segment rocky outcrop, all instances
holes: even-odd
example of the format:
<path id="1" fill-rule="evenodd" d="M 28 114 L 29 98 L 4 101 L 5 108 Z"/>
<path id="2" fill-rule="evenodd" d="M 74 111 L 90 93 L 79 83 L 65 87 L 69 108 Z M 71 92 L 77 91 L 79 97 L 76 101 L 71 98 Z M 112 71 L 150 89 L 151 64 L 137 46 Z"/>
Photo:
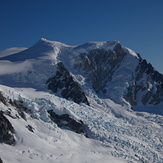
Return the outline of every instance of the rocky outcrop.
<path id="1" fill-rule="evenodd" d="M 124 48 L 118 43 L 114 46 L 114 49 L 112 50 L 107 51 L 106 49 L 94 49 L 87 53 L 83 53 L 76 58 L 74 62 L 74 66 L 79 69 L 83 71 L 84 71 L 86 77 L 91 84 L 93 89 L 98 93 L 100 92 L 107 93 L 108 89 L 106 89 L 106 86 L 109 81 L 112 81 L 112 78 L 114 73 L 119 67 L 119 66 L 124 63 L 122 62 L 126 55 Z M 138 63 L 137 68 L 133 70 L 131 78 L 131 81 L 126 82 L 130 85 L 129 86 L 126 91 L 122 96 L 133 106 L 138 104 L 138 101 L 145 105 L 148 104 L 152 104 L 156 105 L 159 104 L 163 101 L 163 75 L 161 74 L 153 68 L 151 64 L 147 63 L 147 61 L 142 59 L 140 55 L 141 54 L 137 54 Z"/>
<path id="2" fill-rule="evenodd" d="M 15 132 L 13 127 L 9 121 L 4 115 L 2 111 L 0 111 L 0 143 L 4 143 L 6 144 L 13 145 L 15 142 L 14 135 L 13 137 L 14 132 Z"/>
<path id="3" fill-rule="evenodd" d="M 73 78 L 70 74 L 68 70 L 65 68 L 63 63 L 61 62 L 60 61 L 57 65 L 57 71 L 55 76 L 47 80 L 48 89 L 52 90 L 54 93 L 58 93 L 56 92 L 60 91 L 62 96 L 67 99 L 71 99 L 75 102 L 79 104 L 80 103 L 84 103 L 88 105 L 89 105 L 89 103 L 84 93 L 79 86 L 77 82 L 75 82 Z"/>
<path id="4" fill-rule="evenodd" d="M 3 163 L 2 159 L 0 157 L 0 163 Z"/>
<path id="5" fill-rule="evenodd" d="M 132 78 L 132 80 L 131 84 L 128 88 L 128 91 L 126 95 L 124 96 L 126 100 L 130 102 L 131 105 L 136 105 L 137 103 L 137 96 L 138 96 L 142 95 L 141 100 L 141 101 L 144 105 L 148 104 L 152 104 L 156 105 L 163 101 L 163 75 L 154 69 L 150 63 L 147 63 L 147 61 L 140 58 L 140 61 L 135 71 L 135 77 Z"/>
<path id="6" fill-rule="evenodd" d="M 27 111 L 27 108 L 23 106 L 22 102 L 23 103 L 24 102 L 17 100 L 11 100 L 10 98 L 9 102 L 12 106 L 16 107 L 18 114 L 25 120 L 26 120 L 26 116 L 24 112 L 25 111 Z"/>
<path id="7" fill-rule="evenodd" d="M 30 125 L 27 125 L 26 127 L 30 132 L 34 132 L 34 128 Z"/>
<path id="8" fill-rule="evenodd" d="M 7 99 L 3 96 L 1 92 L 0 93 L 0 102 L 1 102 L 5 105 L 7 106 Z"/>
<path id="9" fill-rule="evenodd" d="M 136 95 L 139 89 L 136 84 L 134 77 L 131 82 L 131 87 L 130 85 L 127 89 L 127 91 L 124 95 L 124 99 L 130 103 L 132 107 L 133 106 L 137 104 L 137 102 Z"/>
<path id="10" fill-rule="evenodd" d="M 84 53 L 80 55 L 80 56 L 76 58 L 74 63 L 75 67 L 76 67 L 83 70 L 87 76 L 88 80 L 91 82 L 93 90 L 94 89 L 98 94 L 101 90 L 104 93 L 106 93 L 106 89 L 105 89 L 107 82 L 112 80 L 112 76 L 115 70 L 120 66 L 121 62 L 126 54 L 120 44 L 118 44 L 120 43 L 116 44 L 113 50 L 106 51 L 105 49 L 96 49 L 92 50 L 88 53 Z"/>
<path id="11" fill-rule="evenodd" d="M 23 102 L 19 100 L 15 100 L 7 99 L 6 96 L 5 98 L 1 92 L 0 93 L 0 102 L 1 102 L 5 105 L 9 107 L 10 105 L 16 107 L 16 109 L 20 117 L 21 116 L 25 121 L 26 119 L 26 117 L 24 112 L 28 110 L 28 107 L 27 109 L 24 105 L 23 107 Z M 12 109 L 8 108 L 9 109 L 4 112 L 4 113 L 9 116 L 13 118 L 17 118 L 13 116 L 10 111 Z M 17 117 L 18 119 L 18 116 Z"/>
<path id="12" fill-rule="evenodd" d="M 143 104 L 147 104 L 147 103 L 156 105 L 163 101 L 163 75 L 161 74 L 153 68 L 151 64 L 147 63 L 146 60 L 142 60 L 139 64 L 136 70 L 137 74 L 136 80 L 139 81 L 142 79 L 143 79 L 146 84 L 142 87 L 141 88 L 142 84 L 140 87 L 141 90 L 146 90 L 146 92 L 143 96 L 142 101 Z M 142 74 L 146 74 L 146 78 L 144 80 Z"/>
<path id="13" fill-rule="evenodd" d="M 86 137 L 86 133 L 84 129 L 84 125 L 82 121 L 77 121 L 73 119 L 67 114 L 60 115 L 56 114 L 53 110 L 49 110 L 48 112 L 50 116 L 50 119 L 55 123 L 59 126 L 58 127 L 62 128 L 66 128 L 71 130 L 79 134 L 84 134 Z"/>

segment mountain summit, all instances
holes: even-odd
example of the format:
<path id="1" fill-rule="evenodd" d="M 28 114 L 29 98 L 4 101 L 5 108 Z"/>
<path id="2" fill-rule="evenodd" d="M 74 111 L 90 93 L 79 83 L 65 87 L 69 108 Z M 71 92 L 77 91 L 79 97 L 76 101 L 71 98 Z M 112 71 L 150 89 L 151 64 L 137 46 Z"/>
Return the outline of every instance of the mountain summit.
<path id="1" fill-rule="evenodd" d="M 154 69 L 153 66 L 144 59 L 137 53 L 128 48 L 121 45 L 119 41 L 88 42 L 82 45 L 75 46 L 71 46 L 55 41 L 50 41 L 42 38 L 28 49 L 16 49 L 17 53 L 11 54 L 11 49 L 3 51 L 0 60 L 0 146 L 0 160 L 6 162 L 25 162 L 23 163 L 32 162 L 65 162 L 93 162 L 98 163 L 102 161 L 108 163 L 108 160 L 118 163 L 123 162 L 133 163 L 142 162 L 163 162 L 163 135 L 163 75 Z"/>
<path id="2" fill-rule="evenodd" d="M 122 46 L 119 41 L 90 42 L 77 46 L 69 46 L 59 42 L 53 41 L 49 41 L 43 38 L 41 38 L 38 42 L 31 47 L 21 52 L 1 58 L 1 61 L 6 69 L 6 75 L 4 69 L 1 73 L 3 77 L 0 77 L 1 83 L 10 86 L 29 85 L 34 88 L 43 90 L 50 89 L 56 93 L 59 91 L 63 97 L 69 98 L 69 96 L 65 96 L 62 94 L 67 94 L 73 90 L 80 90 L 85 97 L 83 98 L 89 97 L 88 90 L 93 91 L 98 95 L 108 98 L 119 104 L 127 105 L 132 108 L 136 106 L 138 107 L 142 105 L 159 105 L 163 100 L 163 86 L 162 82 L 163 76 L 152 67 L 152 65 L 143 60 L 139 54 L 137 54 L 130 49 Z M 70 89 L 71 82 L 75 83 Z M 83 100 L 79 100 L 78 103 L 83 102 Z M 61 90 L 68 91 L 65 93 Z M 80 81 L 82 77 L 83 81 Z M 66 88 L 69 88 L 69 92 Z M 88 99 L 86 103 L 88 104 Z"/>

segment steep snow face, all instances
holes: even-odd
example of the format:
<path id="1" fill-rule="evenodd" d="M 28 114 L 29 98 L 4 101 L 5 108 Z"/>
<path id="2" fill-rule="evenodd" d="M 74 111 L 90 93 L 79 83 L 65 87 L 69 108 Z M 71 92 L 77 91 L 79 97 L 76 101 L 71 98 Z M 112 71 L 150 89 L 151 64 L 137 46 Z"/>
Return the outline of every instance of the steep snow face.
<path id="1" fill-rule="evenodd" d="M 113 100 L 117 103 L 122 104 L 127 104 L 125 100 L 124 99 L 124 95 L 127 91 L 127 89 L 129 86 L 133 77 L 134 75 L 135 77 L 135 70 L 139 62 L 139 58 L 136 53 L 135 53 L 131 50 L 127 48 L 123 47 L 124 53 L 126 54 L 123 59 L 121 63 L 119 63 L 120 65 L 113 74 L 112 79 L 109 83 L 108 81 L 106 88 L 108 93 L 107 93 L 109 98 Z"/>
<path id="2" fill-rule="evenodd" d="M 46 81 L 51 75 L 55 74 L 56 67 L 55 63 L 59 61 L 57 61 L 57 56 L 58 56 L 62 48 L 67 47 L 69 47 L 68 46 L 58 42 L 52 41 L 48 41 L 44 39 L 40 39 L 37 43 L 30 48 L 18 53 L 5 57 L 1 58 L 0 65 L 0 75 L 2 75 L 1 79 L 1 83 L 6 85 L 13 86 L 26 86 L 35 87 L 39 89 L 43 88 L 43 90 L 46 86 L 45 85 Z"/>
<path id="3" fill-rule="evenodd" d="M 7 57 L 1 58 L 1 59 L 5 60 L 9 60 L 13 62 L 20 61 L 24 61 L 28 59 L 40 59 L 47 60 L 45 59 L 54 60 L 56 59 L 56 57 L 60 51 L 61 48 L 64 47 L 68 47 L 68 46 L 59 42 L 53 41 L 49 41 L 45 39 L 41 38 L 38 42 L 31 47 L 22 52 L 11 55 Z"/>
<path id="4" fill-rule="evenodd" d="M 83 71 L 86 78 L 89 82 L 91 87 L 99 94 L 100 93 L 103 97 L 111 99 L 120 104 L 128 104 L 124 99 L 124 95 L 128 88 L 130 84 L 130 82 L 135 73 L 135 70 L 139 62 L 139 58 L 136 53 L 135 53 L 129 49 L 121 46 L 118 42 L 109 42 L 109 45 L 110 45 L 108 49 L 102 48 L 94 49 L 90 51 L 83 53 L 82 53 L 77 57 L 74 59 L 74 63 L 75 67 L 76 68 Z M 108 43 L 104 43 L 106 44 L 101 47 L 105 47 Z"/>
<path id="5" fill-rule="evenodd" d="M 127 53 L 135 57 L 135 58 L 139 58 L 138 54 L 137 54 L 132 50 L 126 47 L 123 47 L 123 48 L 125 51 Z"/>

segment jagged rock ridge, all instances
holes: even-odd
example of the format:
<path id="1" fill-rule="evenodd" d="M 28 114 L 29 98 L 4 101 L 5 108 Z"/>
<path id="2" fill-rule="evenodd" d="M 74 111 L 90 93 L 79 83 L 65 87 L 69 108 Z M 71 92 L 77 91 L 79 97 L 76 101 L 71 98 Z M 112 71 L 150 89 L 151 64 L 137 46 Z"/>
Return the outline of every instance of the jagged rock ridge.
<path id="1" fill-rule="evenodd" d="M 75 59 L 74 66 L 84 71 L 88 80 L 92 83 L 92 88 L 98 93 L 100 92 L 107 93 L 106 84 L 113 80 L 112 79 L 114 74 L 119 67 L 119 66 L 123 64 L 123 60 L 124 60 L 127 54 L 122 46 L 118 43 L 119 44 L 116 44 L 113 50 L 98 49 L 94 49 L 90 51 L 87 53 L 83 53 L 81 54 Z M 141 103 L 144 105 L 148 104 L 152 104 L 156 105 L 161 103 L 163 100 L 163 75 L 154 69 L 152 65 L 145 60 L 141 58 L 140 54 L 137 54 L 137 59 L 138 63 L 131 75 L 129 81 L 126 82 L 130 84 L 127 88 L 126 86 L 126 91 L 122 96 L 123 98 L 133 106 L 137 105 L 140 101 L 137 100 L 141 98 Z M 123 74 L 121 74 L 122 76 L 123 78 Z"/>
<path id="2" fill-rule="evenodd" d="M 57 71 L 55 76 L 47 80 L 48 89 L 49 89 L 56 93 L 57 92 L 60 90 L 61 92 L 61 94 L 64 98 L 69 99 L 69 98 L 73 100 L 74 102 L 78 103 L 78 104 L 82 102 L 87 104 L 88 106 L 89 104 L 89 103 L 84 93 L 79 86 L 79 84 L 78 83 L 74 81 L 73 77 L 71 76 L 69 72 L 64 66 L 62 62 L 59 62 L 57 65 Z"/>
<path id="3" fill-rule="evenodd" d="M 92 50 L 88 53 L 84 53 L 75 59 L 74 65 L 80 69 L 82 69 L 88 76 L 88 80 L 91 81 L 92 85 L 92 87 L 98 94 L 101 90 L 104 93 L 106 93 L 106 88 L 105 90 L 106 84 L 107 82 L 112 80 L 112 76 L 114 72 L 118 68 L 121 63 L 122 60 L 126 54 L 120 44 L 119 43 L 114 47 L 113 51 L 109 50 L 108 51 L 104 49 L 94 49 Z"/>
<path id="4" fill-rule="evenodd" d="M 84 123 L 81 121 L 78 122 L 70 117 L 68 114 L 64 114 L 60 115 L 56 114 L 53 110 L 49 110 L 48 112 L 50 115 L 50 119 L 55 123 L 59 126 L 57 127 L 63 128 L 67 128 L 76 132 L 76 133 L 83 134 L 86 136 L 87 135 L 85 130 L 84 127 Z"/>
<path id="5" fill-rule="evenodd" d="M 126 100 L 130 102 L 132 106 L 133 105 L 137 105 L 137 97 L 140 96 L 141 92 L 143 94 L 142 97 L 141 101 L 144 105 L 148 104 L 152 104 L 156 105 L 161 103 L 163 100 L 163 75 L 161 74 L 153 68 L 153 66 L 145 60 L 141 58 L 140 59 L 139 63 L 135 71 L 136 76 L 132 78 L 131 86 L 128 87 L 128 91 L 126 95 L 124 96 Z"/>
<path id="6" fill-rule="evenodd" d="M 29 85 L 29 86 L 44 90 L 48 88 L 49 89 L 56 93 L 60 93 L 63 98 L 70 99 L 79 104 L 82 102 L 88 105 L 90 104 L 86 95 L 86 89 L 93 88 L 97 94 L 101 92 L 116 103 L 122 103 L 122 98 L 126 100 L 126 104 L 130 103 L 131 106 L 140 104 L 146 105 L 148 104 L 155 105 L 159 104 L 163 101 L 162 74 L 153 69 L 152 65 L 149 64 L 138 55 L 130 50 L 127 52 L 125 47 L 121 46 L 119 42 L 115 41 L 107 42 L 91 42 L 75 47 L 66 45 L 58 42 L 42 39 L 30 48 L 22 52 L 21 52 L 0 59 L 7 59 L 13 62 L 16 68 L 21 60 L 23 66 L 29 65 L 24 70 L 22 67 L 22 71 L 18 68 L 20 72 L 16 72 L 9 74 L 3 74 L 0 79 L 0 83 L 18 87 Z M 73 79 L 76 74 L 81 75 L 86 82 L 82 85 L 79 81 Z M 127 65 L 126 58 L 130 58 L 129 62 L 133 62 L 134 67 L 131 71 L 132 64 Z M 120 83 L 121 78 L 116 79 L 118 75 L 114 75 L 118 72 L 122 79 L 121 83 Z M 111 81 L 119 82 L 117 85 Z M 76 69 L 80 70 L 75 74 Z M 120 67 L 123 71 L 118 71 Z M 127 80 L 122 80 L 127 76 Z M 115 101 L 116 98 L 121 100 Z M 135 56 L 136 60 L 132 60 Z M 55 72 L 55 76 L 51 77 Z M 120 94 L 117 96 L 116 92 Z M 69 66 L 73 66 L 70 69 Z M 28 64 L 24 62 L 29 62 Z M 55 71 L 57 66 L 57 71 Z M 123 89 L 123 91 L 118 91 Z"/>

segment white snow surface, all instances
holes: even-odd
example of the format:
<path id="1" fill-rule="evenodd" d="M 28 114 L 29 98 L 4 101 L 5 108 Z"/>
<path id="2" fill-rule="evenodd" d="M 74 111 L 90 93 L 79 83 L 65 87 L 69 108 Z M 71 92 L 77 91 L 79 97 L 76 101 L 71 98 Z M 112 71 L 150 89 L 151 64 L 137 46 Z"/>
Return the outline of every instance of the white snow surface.
<path id="1" fill-rule="evenodd" d="M 56 124 L 52 123 L 48 117 L 46 110 L 53 109 L 56 113 L 61 114 L 71 112 L 73 117 L 73 108 L 77 106 L 78 108 L 76 111 L 81 107 L 71 102 L 66 103 L 66 100 L 57 97 L 49 93 L 41 92 L 37 92 L 36 90 L 32 89 L 23 88 L 19 89 L 15 89 L 7 87 L 0 85 L 1 91 L 6 92 L 5 96 L 11 99 L 15 99 L 24 100 L 26 105 L 31 109 L 31 116 L 26 113 L 27 121 L 20 118 L 18 119 L 14 119 L 8 116 L 7 117 L 12 124 L 16 132 L 15 136 L 16 142 L 13 146 L 2 144 L 0 144 L 0 156 L 5 163 L 16 163 L 43 162 L 50 163 L 54 162 L 59 163 L 63 163 L 74 162 L 72 163 L 80 162 L 78 163 L 93 162 L 97 163 L 102 162 L 106 163 L 111 162 L 120 163 L 125 162 L 122 158 L 118 158 L 114 157 L 111 153 L 111 149 L 102 144 L 102 142 L 95 140 L 86 138 L 85 136 L 75 133 L 71 131 L 58 128 Z M 17 114 L 15 107 L 10 106 L 13 117 Z M 34 128 L 34 133 L 30 132 L 25 126 L 30 125 Z M 1 109 L 4 111 L 9 109 L 1 103 Z M 70 105 L 70 109 L 66 109 L 67 105 Z M 81 117 L 76 116 L 76 119 Z"/>
<path id="2" fill-rule="evenodd" d="M 0 79 L 0 83 L 5 85 L 12 86 L 31 86 L 36 88 L 39 89 L 45 88 L 47 86 L 45 84 L 47 80 L 55 74 L 56 67 L 56 63 L 62 61 L 68 70 L 72 68 L 73 59 L 78 56 L 82 53 L 86 53 L 95 48 L 102 48 L 108 50 L 113 50 L 115 46 L 115 45 L 119 43 L 118 41 L 98 42 L 89 42 L 85 44 L 78 46 L 69 46 L 59 42 L 55 41 L 50 41 L 43 38 L 41 38 L 38 42 L 31 47 L 21 52 L 17 53 L 4 57 L 1 58 L 0 63 L 0 75 L 5 75 L 1 78 Z M 12 82 L 8 82 L 12 80 Z"/>
<path id="3" fill-rule="evenodd" d="M 17 119 L 13 119 L 7 116 L 16 131 L 15 137 L 16 139 L 16 144 L 12 146 L 0 144 L 0 156 L 4 161 L 6 163 L 15 162 L 13 163 L 40 162 L 64 162 L 62 163 L 71 162 L 77 162 L 81 163 L 88 162 L 113 162 L 117 163 L 124 162 L 128 162 L 132 163 L 144 161 L 145 162 L 163 162 L 163 121 L 163 117 L 155 114 L 143 113 L 128 111 L 122 106 L 108 99 L 99 99 L 98 97 L 94 97 L 91 102 L 91 107 L 84 104 L 80 105 L 56 96 L 48 92 L 38 91 L 31 88 L 12 88 L 1 85 L 0 88 L 6 98 L 24 101 L 24 106 L 31 110 L 30 114 L 26 113 L 27 121 L 26 121 L 21 118 Z M 51 109 L 58 114 L 69 114 L 74 119 L 83 121 L 86 126 L 86 128 L 89 138 L 71 131 L 58 128 L 57 125 L 51 122 L 46 111 Z M 14 117 L 17 113 L 16 108 L 9 106 Z M 31 125 L 34 129 L 34 133 L 28 131 L 26 127 L 27 125 Z M 1 109 L 4 111 L 9 108 L 1 103 Z"/>
<path id="4" fill-rule="evenodd" d="M 64 163 L 69 162 L 90 163 L 94 162 L 119 163 L 123 162 L 132 163 L 159 163 L 163 162 L 163 117 L 160 115 L 152 114 L 145 112 L 135 112 L 131 110 L 130 104 L 125 101 L 122 96 L 131 82 L 130 76 L 133 75 L 133 71 L 136 67 L 138 63 L 138 57 L 136 53 L 127 48 L 123 47 L 127 54 L 123 60 L 123 62 L 114 73 L 112 81 L 107 84 L 108 93 L 104 96 L 103 94 L 96 95 L 91 86 L 86 80 L 83 74 L 72 66 L 73 59 L 82 53 L 86 53 L 95 48 L 103 48 L 107 50 L 113 50 L 118 41 L 104 42 L 91 42 L 78 46 L 70 46 L 54 41 L 49 41 L 42 38 L 32 47 L 25 50 L 3 58 L 0 62 L 0 90 L 6 98 L 14 100 L 14 99 L 23 101 L 23 105 L 30 109 L 31 113 L 26 113 L 27 121 L 21 118 L 17 119 L 13 119 L 7 116 L 16 131 L 15 137 L 16 139 L 16 144 L 12 146 L 0 144 L 0 156 L 5 163 L 17 163 L 42 162 L 51 163 L 49 162 Z M 67 69 L 71 72 L 75 80 L 79 82 L 80 86 L 85 92 L 91 106 L 83 104 L 79 105 L 71 101 L 58 96 L 47 90 L 46 80 L 55 75 L 56 69 L 56 63 L 62 61 Z M 65 113 L 70 115 L 74 119 L 83 121 L 89 138 L 65 129 L 58 128 L 56 124 L 52 123 L 46 111 L 51 109 L 60 115 Z M 14 117 L 17 113 L 16 108 L 9 106 L 8 107 L 0 103 L 1 110 L 5 111 L 10 107 Z M 140 106 L 137 110 L 145 109 L 157 110 L 163 106 Z M 34 128 L 34 133 L 30 132 L 25 126 L 30 125 Z"/>

